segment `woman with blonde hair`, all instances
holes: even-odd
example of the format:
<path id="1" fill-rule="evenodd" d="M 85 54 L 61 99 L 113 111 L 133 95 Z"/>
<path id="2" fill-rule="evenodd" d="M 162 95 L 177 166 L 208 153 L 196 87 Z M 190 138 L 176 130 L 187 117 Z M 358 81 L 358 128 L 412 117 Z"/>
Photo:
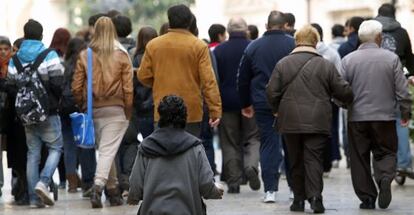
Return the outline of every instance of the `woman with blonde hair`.
<path id="1" fill-rule="evenodd" d="M 289 210 L 294 211 L 304 211 L 304 201 L 308 200 L 314 213 L 324 213 L 325 209 L 322 201 L 323 179 L 323 152 L 331 131 L 332 109 L 330 101 L 332 97 L 347 105 L 352 103 L 353 95 L 352 90 L 347 82 L 342 79 L 334 65 L 317 53 L 316 46 L 320 39 L 318 32 L 312 26 L 307 25 L 295 33 L 295 39 L 296 47 L 291 54 L 278 62 L 271 76 L 267 89 L 267 97 L 273 113 L 277 118 L 277 129 L 283 136 L 286 144 L 292 180 L 292 187 L 294 194 L 294 201 Z"/>
<path id="2" fill-rule="evenodd" d="M 105 185 L 111 206 L 115 206 L 123 204 L 119 192 L 114 159 L 128 125 L 128 120 L 131 115 L 133 95 L 132 72 L 132 65 L 127 52 L 117 40 L 116 31 L 111 19 L 107 17 L 100 17 L 95 25 L 95 33 L 91 40 L 90 47 L 93 52 L 92 56 L 93 102 L 93 116 L 97 148 L 99 155 L 91 197 L 92 208 L 102 208 L 101 196 Z M 87 97 L 87 50 L 81 52 L 80 56 L 78 60 L 72 84 L 72 91 L 77 104 L 84 109 L 86 109 Z"/>

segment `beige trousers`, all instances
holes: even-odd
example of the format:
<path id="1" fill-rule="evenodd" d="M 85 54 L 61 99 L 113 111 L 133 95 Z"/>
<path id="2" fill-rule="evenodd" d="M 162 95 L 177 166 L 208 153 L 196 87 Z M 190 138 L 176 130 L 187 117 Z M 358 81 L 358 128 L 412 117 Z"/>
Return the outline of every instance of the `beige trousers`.
<path id="1" fill-rule="evenodd" d="M 125 116 L 124 109 L 118 106 L 112 106 L 110 107 L 97 108 L 93 110 L 93 114 L 95 130 L 95 134 L 98 154 L 97 166 L 95 176 L 94 183 L 99 186 L 105 186 L 106 184 L 107 189 L 112 189 L 117 187 L 118 183 L 115 164 L 114 160 L 117 153 L 120 145 L 129 123 Z"/>

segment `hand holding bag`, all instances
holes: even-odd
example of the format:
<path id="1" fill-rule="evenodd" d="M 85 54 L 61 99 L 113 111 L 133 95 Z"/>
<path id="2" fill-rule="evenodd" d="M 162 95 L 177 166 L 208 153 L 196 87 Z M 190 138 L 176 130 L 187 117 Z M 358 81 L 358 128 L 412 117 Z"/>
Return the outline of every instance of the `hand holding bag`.
<path id="1" fill-rule="evenodd" d="M 95 148 L 95 134 L 92 113 L 92 67 L 93 69 L 92 60 L 92 51 L 89 47 L 87 50 L 87 113 L 79 113 L 77 112 L 70 114 L 71 121 L 75 144 L 79 147 L 84 148 Z"/>

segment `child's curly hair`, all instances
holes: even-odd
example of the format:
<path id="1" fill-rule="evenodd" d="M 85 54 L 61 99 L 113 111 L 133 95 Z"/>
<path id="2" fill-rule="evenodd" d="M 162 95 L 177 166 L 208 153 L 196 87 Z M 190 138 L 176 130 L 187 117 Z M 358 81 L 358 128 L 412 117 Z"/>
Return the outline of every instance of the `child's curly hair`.
<path id="1" fill-rule="evenodd" d="M 167 95 L 161 100 L 159 105 L 158 108 L 158 112 L 160 116 L 159 123 L 158 121 L 158 126 L 161 128 L 171 126 L 175 128 L 185 128 L 187 120 L 187 109 L 183 99 L 181 97 L 174 95 Z"/>

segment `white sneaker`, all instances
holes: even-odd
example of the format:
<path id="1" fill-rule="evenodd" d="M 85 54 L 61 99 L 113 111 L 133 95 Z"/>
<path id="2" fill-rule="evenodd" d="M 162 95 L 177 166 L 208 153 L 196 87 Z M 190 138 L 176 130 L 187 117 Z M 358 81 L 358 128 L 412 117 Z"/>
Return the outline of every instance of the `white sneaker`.
<path id="1" fill-rule="evenodd" d="M 292 190 L 290 190 L 289 199 L 293 200 L 294 198 L 294 194 Z"/>
<path id="2" fill-rule="evenodd" d="M 265 193 L 264 202 L 265 203 L 275 203 L 276 199 L 276 192 L 274 191 L 268 191 Z"/>
<path id="3" fill-rule="evenodd" d="M 47 188 L 45 184 L 40 181 L 36 184 L 35 188 L 35 192 L 42 201 L 43 203 L 47 205 L 52 206 L 54 205 L 54 201 L 53 200 L 50 196 L 49 190 Z"/>
<path id="4" fill-rule="evenodd" d="M 332 168 L 339 168 L 339 160 L 335 160 L 333 161 L 332 162 Z"/>

